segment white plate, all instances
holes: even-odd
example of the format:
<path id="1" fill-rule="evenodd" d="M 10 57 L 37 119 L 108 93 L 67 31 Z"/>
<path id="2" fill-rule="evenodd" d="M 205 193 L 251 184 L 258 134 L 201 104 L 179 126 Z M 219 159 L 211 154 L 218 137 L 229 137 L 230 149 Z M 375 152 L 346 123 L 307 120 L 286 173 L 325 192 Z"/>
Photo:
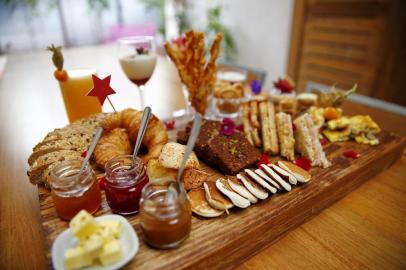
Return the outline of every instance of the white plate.
<path id="1" fill-rule="evenodd" d="M 135 255 L 138 251 L 139 247 L 139 241 L 137 236 L 133 228 L 130 224 L 124 217 L 117 215 L 103 215 L 95 218 L 97 222 L 105 220 L 116 220 L 121 222 L 123 226 L 123 230 L 121 236 L 120 241 L 122 249 L 123 258 L 119 261 L 114 264 L 106 266 L 98 265 L 86 268 L 84 269 L 92 269 L 107 270 L 118 269 L 122 267 L 130 261 Z M 68 248 L 72 248 L 78 244 L 78 240 L 71 232 L 69 228 L 68 228 L 59 235 L 54 242 L 52 248 L 52 261 L 53 267 L 57 270 L 64 270 L 64 253 Z"/>

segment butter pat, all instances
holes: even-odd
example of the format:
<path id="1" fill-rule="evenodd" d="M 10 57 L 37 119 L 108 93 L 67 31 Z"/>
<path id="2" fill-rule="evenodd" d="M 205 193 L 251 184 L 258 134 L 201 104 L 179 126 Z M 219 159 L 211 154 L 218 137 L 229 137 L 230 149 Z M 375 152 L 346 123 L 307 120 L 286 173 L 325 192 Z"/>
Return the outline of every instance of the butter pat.
<path id="1" fill-rule="evenodd" d="M 99 257 L 100 260 L 103 265 L 109 265 L 114 263 L 118 261 L 122 258 L 122 254 L 121 247 L 119 240 L 113 240 L 108 243 L 104 245 L 103 250 Z"/>
<path id="2" fill-rule="evenodd" d="M 117 239 L 119 239 L 121 235 L 122 229 L 122 225 L 120 221 L 112 220 L 104 220 L 106 221 L 101 221 L 99 224 L 102 229 L 109 230 L 113 233 L 113 236 Z"/>
<path id="3" fill-rule="evenodd" d="M 104 243 L 104 240 L 100 235 L 96 234 L 92 234 L 89 239 L 83 242 L 83 246 L 85 253 L 86 256 L 92 260 L 98 257 L 101 252 L 102 252 Z"/>
<path id="4" fill-rule="evenodd" d="M 84 267 L 91 265 L 92 262 L 90 258 L 86 256 L 84 248 L 80 246 L 77 246 L 77 247 L 69 249 L 65 252 L 64 257 L 64 265 L 66 269 L 76 269 Z"/>
<path id="5" fill-rule="evenodd" d="M 71 229 L 73 234 L 81 241 L 85 240 L 87 238 L 92 234 L 98 231 L 99 227 L 94 218 L 85 210 L 82 210 L 71 220 L 69 225 Z"/>

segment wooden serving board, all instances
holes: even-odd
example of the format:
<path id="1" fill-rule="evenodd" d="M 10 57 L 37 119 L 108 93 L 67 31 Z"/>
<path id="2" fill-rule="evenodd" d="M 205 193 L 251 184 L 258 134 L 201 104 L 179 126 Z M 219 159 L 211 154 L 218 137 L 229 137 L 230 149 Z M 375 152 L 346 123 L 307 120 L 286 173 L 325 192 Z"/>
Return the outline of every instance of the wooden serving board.
<path id="1" fill-rule="evenodd" d="M 308 183 L 294 187 L 289 193 L 283 192 L 277 194 L 246 209 L 233 209 L 228 216 L 224 215 L 218 218 L 206 219 L 193 216 L 191 236 L 178 248 L 173 250 L 156 250 L 149 247 L 142 241 L 142 235 L 137 214 L 127 217 L 140 238 L 140 250 L 133 260 L 128 264 L 126 268 L 143 269 L 230 269 L 244 261 L 281 238 L 287 233 L 313 217 L 326 208 L 355 189 L 364 182 L 386 169 L 400 157 L 404 149 L 406 140 L 396 135 L 384 131 L 379 134 L 380 144 L 376 146 L 361 145 L 354 142 L 333 143 L 325 146 L 325 150 L 333 165 L 327 169 L 315 168 L 311 170 L 312 180 Z M 47 256 L 51 267 L 50 249 L 54 240 L 60 232 L 67 228 L 68 224 L 59 219 L 55 211 L 50 193 L 47 189 L 41 186 L 39 190 L 40 212 L 45 235 Z M 357 159 L 348 159 L 341 154 L 348 149 L 356 150 L 361 156 Z M 103 198 L 102 206 L 96 215 L 112 213 Z"/>

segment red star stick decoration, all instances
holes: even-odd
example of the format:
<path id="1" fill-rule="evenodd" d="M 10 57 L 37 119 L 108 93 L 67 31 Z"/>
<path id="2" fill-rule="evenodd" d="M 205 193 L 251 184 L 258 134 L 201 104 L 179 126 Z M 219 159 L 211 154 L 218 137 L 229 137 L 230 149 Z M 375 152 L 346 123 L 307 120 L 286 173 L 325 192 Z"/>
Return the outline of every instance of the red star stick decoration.
<path id="1" fill-rule="evenodd" d="M 97 76 L 92 74 L 93 86 L 93 87 L 87 94 L 87 96 L 94 96 L 98 98 L 102 106 L 103 106 L 105 100 L 107 99 L 112 107 L 114 111 L 116 111 L 111 101 L 108 96 L 117 93 L 110 87 L 110 83 L 111 75 L 108 76 L 103 79 L 98 78 Z"/>

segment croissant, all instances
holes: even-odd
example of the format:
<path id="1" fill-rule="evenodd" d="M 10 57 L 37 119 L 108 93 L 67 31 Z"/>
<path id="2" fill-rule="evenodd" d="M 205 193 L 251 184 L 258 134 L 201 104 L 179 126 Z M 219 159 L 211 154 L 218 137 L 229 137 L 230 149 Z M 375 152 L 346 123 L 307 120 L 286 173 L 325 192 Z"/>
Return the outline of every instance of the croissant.
<path id="1" fill-rule="evenodd" d="M 140 156 L 146 165 L 149 160 L 154 158 L 158 158 L 161 151 L 163 147 L 168 141 L 168 134 L 165 126 L 155 115 L 151 115 L 148 126 L 141 144 L 147 148 L 147 154 Z M 116 128 L 123 128 L 127 130 L 131 143 L 135 143 L 139 129 L 143 113 L 142 111 L 138 111 L 134 109 L 126 109 L 120 112 L 114 113 L 105 118 L 101 124 L 104 130 L 112 130 Z"/>
<path id="2" fill-rule="evenodd" d="M 99 141 L 94 151 L 94 155 L 96 164 L 102 168 L 104 168 L 105 163 L 109 160 L 119 155 L 126 154 L 131 154 L 132 150 L 132 146 L 127 132 L 125 129 L 115 128 L 109 131 L 105 131 Z"/>

